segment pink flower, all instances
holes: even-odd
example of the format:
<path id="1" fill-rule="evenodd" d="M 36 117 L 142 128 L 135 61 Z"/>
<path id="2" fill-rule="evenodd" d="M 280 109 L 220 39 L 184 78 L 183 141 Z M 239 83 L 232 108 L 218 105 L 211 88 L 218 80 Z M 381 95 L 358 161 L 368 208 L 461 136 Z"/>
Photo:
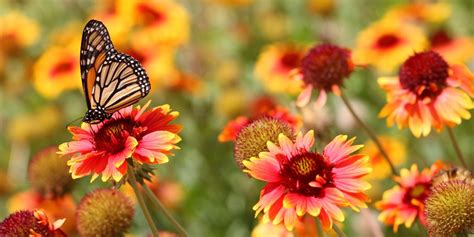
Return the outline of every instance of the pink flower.
<path id="1" fill-rule="evenodd" d="M 344 221 L 344 216 L 340 207 L 350 206 L 357 211 L 361 208 L 365 208 L 368 197 L 362 192 L 370 188 L 370 184 L 360 179 L 372 171 L 368 164 L 369 157 L 362 155 L 349 155 L 362 147 L 361 145 L 352 145 L 354 138 L 347 141 L 347 136 L 339 135 L 325 147 L 322 153 L 314 152 L 310 150 L 314 143 L 314 131 L 309 131 L 306 135 L 298 134 L 295 143 L 283 134 L 279 136 L 279 144 L 267 143 L 269 152 L 261 152 L 258 157 L 253 157 L 248 161 L 244 161 L 248 174 L 257 179 L 267 182 L 260 195 L 260 200 L 253 208 L 257 215 L 263 211 L 265 221 L 272 221 L 274 225 L 283 222 L 288 230 L 292 230 L 298 218 L 307 214 L 319 218 L 326 229 L 332 228 L 333 220 Z"/>
<path id="2" fill-rule="evenodd" d="M 114 113 L 112 117 L 100 124 L 94 125 L 83 123 L 81 127 L 69 127 L 69 131 L 73 134 L 73 141 L 61 144 L 59 147 L 59 154 L 63 155 L 72 156 L 68 162 L 73 178 L 80 178 L 88 175 L 92 175 L 92 181 L 101 175 L 104 182 L 111 178 L 118 182 L 127 171 L 127 163 L 125 162 L 129 157 L 141 164 L 160 164 L 168 162 L 168 156 L 172 155 L 171 150 L 179 148 L 175 145 L 182 139 L 177 134 L 181 129 L 181 125 L 168 124 L 180 114 L 175 111 L 171 112 L 170 105 L 164 105 L 146 111 L 150 101 L 143 108 L 130 106 Z"/>

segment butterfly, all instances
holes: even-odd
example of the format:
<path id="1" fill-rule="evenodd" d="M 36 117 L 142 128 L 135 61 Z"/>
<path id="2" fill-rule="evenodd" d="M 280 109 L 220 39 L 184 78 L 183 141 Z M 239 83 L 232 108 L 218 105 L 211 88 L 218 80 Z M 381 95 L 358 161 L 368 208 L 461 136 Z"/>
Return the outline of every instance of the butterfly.
<path id="1" fill-rule="evenodd" d="M 118 52 L 114 47 L 107 29 L 102 22 L 95 20 L 90 20 L 86 25 L 83 31 L 80 53 L 80 67 L 82 84 L 88 110 L 81 121 L 92 124 L 96 124 L 111 117 L 113 113 L 123 108 L 136 103 L 150 92 L 150 83 L 146 72 L 139 62 L 130 56 L 126 54 Z"/>

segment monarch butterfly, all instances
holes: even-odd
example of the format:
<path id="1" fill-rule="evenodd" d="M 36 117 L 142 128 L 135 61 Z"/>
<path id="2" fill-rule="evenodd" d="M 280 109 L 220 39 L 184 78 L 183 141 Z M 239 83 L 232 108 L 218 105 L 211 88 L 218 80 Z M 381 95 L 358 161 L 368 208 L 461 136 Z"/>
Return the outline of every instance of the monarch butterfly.
<path id="1" fill-rule="evenodd" d="M 102 22 L 95 20 L 90 20 L 86 25 L 83 31 L 80 54 L 80 65 L 82 85 L 88 109 L 82 121 L 92 124 L 99 123 L 111 117 L 113 113 L 127 106 L 134 104 L 149 93 L 150 87 L 149 79 L 144 69 L 139 62 L 130 56 L 119 52 L 115 49 L 113 45 L 106 27 Z"/>

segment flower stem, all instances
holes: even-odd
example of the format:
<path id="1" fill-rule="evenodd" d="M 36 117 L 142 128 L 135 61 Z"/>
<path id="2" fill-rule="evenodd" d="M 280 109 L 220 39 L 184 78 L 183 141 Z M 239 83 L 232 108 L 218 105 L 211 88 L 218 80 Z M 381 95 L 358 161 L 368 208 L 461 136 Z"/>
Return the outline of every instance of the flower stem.
<path id="1" fill-rule="evenodd" d="M 418 228 L 419 234 L 420 237 L 428 237 L 428 235 L 423 225 L 420 221 L 419 219 L 416 223 Z"/>
<path id="2" fill-rule="evenodd" d="M 350 112 L 357 122 L 366 132 L 373 141 L 382 155 L 385 159 L 389 165 L 392 173 L 394 175 L 398 175 L 398 174 L 393 164 L 385 150 L 382 146 L 379 140 L 375 134 L 371 129 L 371 128 L 366 125 L 359 117 L 355 112 L 348 100 L 342 92 L 340 96 L 342 100 Z"/>
<path id="3" fill-rule="evenodd" d="M 144 189 L 147 196 L 152 202 L 155 206 L 155 207 L 159 209 L 175 227 L 182 236 L 186 237 L 190 236 L 189 235 L 186 231 L 176 220 L 169 212 L 166 208 L 153 193 L 146 184 L 141 185 Z"/>
<path id="4" fill-rule="evenodd" d="M 324 237 L 324 234 L 321 222 L 320 222 L 319 218 L 316 217 L 315 219 L 317 232 L 317 237 Z"/>
<path id="5" fill-rule="evenodd" d="M 450 139 L 455 151 L 458 158 L 464 168 L 468 169 L 467 164 L 464 158 L 458 143 L 456 139 L 453 131 L 452 128 L 448 127 L 447 128 L 447 129 Z"/>
<path id="6" fill-rule="evenodd" d="M 144 201 L 143 195 L 142 194 L 138 188 L 134 169 L 132 165 L 129 165 L 128 180 L 134 191 L 142 211 L 154 237 L 158 237 L 159 236 L 158 231 L 148 210 Z"/>
<path id="7" fill-rule="evenodd" d="M 333 224 L 333 229 L 339 237 L 346 237 L 345 233 L 334 223 Z"/>

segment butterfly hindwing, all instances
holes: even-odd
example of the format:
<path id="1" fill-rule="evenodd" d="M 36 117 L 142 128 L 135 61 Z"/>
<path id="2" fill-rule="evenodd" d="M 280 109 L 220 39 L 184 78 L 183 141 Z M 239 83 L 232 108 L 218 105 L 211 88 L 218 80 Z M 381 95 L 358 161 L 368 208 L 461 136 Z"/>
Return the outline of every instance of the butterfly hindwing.
<path id="1" fill-rule="evenodd" d="M 93 100 L 92 104 L 99 105 L 104 108 L 107 114 L 111 114 L 122 108 L 133 104 L 137 102 L 142 98 L 147 95 L 150 89 L 150 84 L 146 72 L 136 60 L 126 54 L 116 53 L 107 58 L 98 72 L 98 76 L 93 89 Z"/>
<path id="2" fill-rule="evenodd" d="M 138 61 L 134 59 L 130 56 L 116 51 L 113 46 L 108 32 L 103 22 L 92 20 L 87 23 L 84 29 L 82 39 L 80 55 L 80 66 L 82 83 L 88 109 L 83 121 L 91 123 L 97 123 L 110 116 L 115 112 L 120 109 L 135 103 L 148 94 L 150 87 L 149 79 L 145 71 Z"/>

